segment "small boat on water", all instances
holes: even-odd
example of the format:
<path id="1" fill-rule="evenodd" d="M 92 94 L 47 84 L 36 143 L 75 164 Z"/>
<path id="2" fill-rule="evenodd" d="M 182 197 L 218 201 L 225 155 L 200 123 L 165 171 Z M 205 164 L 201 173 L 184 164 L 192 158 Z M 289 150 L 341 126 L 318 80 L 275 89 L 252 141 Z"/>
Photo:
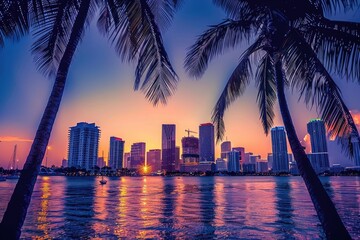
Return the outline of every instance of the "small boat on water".
<path id="1" fill-rule="evenodd" d="M 104 179 L 102 175 L 102 179 L 99 181 L 101 185 L 103 185 L 107 183 L 107 180 Z"/>

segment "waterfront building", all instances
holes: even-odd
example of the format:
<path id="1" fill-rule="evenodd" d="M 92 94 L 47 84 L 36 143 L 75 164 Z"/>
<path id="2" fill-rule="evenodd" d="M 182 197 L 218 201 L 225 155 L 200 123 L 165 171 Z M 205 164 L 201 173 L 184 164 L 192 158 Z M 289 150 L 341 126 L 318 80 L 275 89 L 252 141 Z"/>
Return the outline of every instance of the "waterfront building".
<path id="1" fill-rule="evenodd" d="M 263 160 L 259 159 L 256 163 L 256 172 L 259 173 L 264 173 L 268 172 L 268 164 L 267 160 Z"/>
<path id="2" fill-rule="evenodd" d="M 96 165 L 100 168 L 107 166 L 106 165 L 104 157 L 102 156 L 103 157 L 98 157 L 97 162 L 97 164 Z"/>
<path id="3" fill-rule="evenodd" d="M 244 163 L 250 163 L 250 157 L 254 154 L 251 152 L 247 152 L 249 153 L 245 153 L 245 156 Z"/>
<path id="4" fill-rule="evenodd" d="M 217 158 L 219 159 L 216 159 L 216 171 L 227 171 L 227 163 L 224 159 L 220 158 Z"/>
<path id="5" fill-rule="evenodd" d="M 222 143 L 221 144 L 221 158 L 225 159 L 226 158 L 227 158 L 229 152 L 231 152 L 231 143 L 230 141 L 226 141 Z M 240 156 L 239 157 L 240 159 Z"/>
<path id="6" fill-rule="evenodd" d="M 207 161 L 214 162 L 215 160 L 215 151 L 214 130 L 214 125 L 211 123 L 204 123 L 199 126 L 199 161 Z"/>
<path id="7" fill-rule="evenodd" d="M 268 153 L 267 159 L 268 163 L 268 166 L 269 170 L 272 170 L 273 161 L 273 157 L 272 153 Z"/>
<path id="8" fill-rule="evenodd" d="M 289 163 L 288 158 L 287 145 L 285 131 L 284 127 L 275 127 L 271 129 L 272 151 L 273 157 L 272 170 L 274 173 L 285 172 L 289 172 Z"/>
<path id="9" fill-rule="evenodd" d="M 120 138 L 112 136 L 111 138 L 110 136 L 110 141 L 109 160 L 109 167 L 111 167 L 113 169 L 121 169 L 123 166 L 124 146 L 125 142 Z"/>
<path id="10" fill-rule="evenodd" d="M 245 148 L 241 147 L 233 147 L 232 150 L 239 151 L 240 155 L 239 162 L 240 160 L 240 168 L 243 163 L 244 163 L 245 157 Z"/>
<path id="11" fill-rule="evenodd" d="M 198 164 L 199 162 L 199 139 L 195 137 L 183 137 L 182 140 L 182 147 L 183 151 L 182 152 L 182 156 L 183 164 Z"/>
<path id="12" fill-rule="evenodd" d="M 299 175 L 299 171 L 297 165 L 297 164 L 294 160 L 293 162 L 289 162 L 290 174 L 295 175 Z"/>
<path id="13" fill-rule="evenodd" d="M 237 151 L 229 151 L 227 154 L 227 166 L 228 172 L 240 172 L 240 161 L 239 163 L 240 153 Z"/>
<path id="14" fill-rule="evenodd" d="M 255 173 L 256 171 L 256 164 L 250 163 L 244 163 L 243 166 L 243 173 Z"/>
<path id="15" fill-rule="evenodd" d="M 310 136 L 311 144 L 311 148 L 310 161 L 312 164 L 314 169 L 317 173 L 329 170 L 330 165 L 329 164 L 329 160 L 327 146 L 326 137 L 326 133 L 324 121 L 320 119 L 312 119 L 307 125 L 307 129 Z"/>
<path id="16" fill-rule="evenodd" d="M 62 162 L 62 167 L 64 168 L 68 167 L 68 161 L 65 159 L 63 159 Z"/>
<path id="17" fill-rule="evenodd" d="M 145 161 L 146 143 L 144 142 L 139 142 L 131 145 L 130 162 L 130 166 L 128 166 L 128 168 L 133 169 L 137 169 L 145 165 Z"/>
<path id="18" fill-rule="evenodd" d="M 178 171 L 180 170 L 180 164 L 182 163 L 182 159 L 180 157 L 180 147 L 178 146 L 176 146 L 175 153 L 175 170 Z"/>
<path id="19" fill-rule="evenodd" d="M 249 158 L 249 163 L 255 164 L 259 161 L 261 160 L 261 156 L 259 155 L 250 155 Z"/>
<path id="20" fill-rule="evenodd" d="M 100 128 L 93 123 L 79 122 L 76 126 L 70 127 L 69 133 L 68 154 L 68 167 L 84 168 L 88 170 L 92 169 L 96 165 L 98 156 L 98 147 L 100 135 Z"/>
<path id="21" fill-rule="evenodd" d="M 128 153 L 124 153 L 123 164 L 123 168 L 130 168 L 131 156 L 130 158 L 131 154 L 130 152 L 126 152 Z"/>
<path id="22" fill-rule="evenodd" d="M 147 164 L 150 168 L 152 173 L 153 172 L 161 171 L 161 149 L 152 149 L 147 152 Z"/>
<path id="23" fill-rule="evenodd" d="M 176 169 L 176 146 L 175 141 L 176 137 L 176 125 L 174 124 L 163 124 L 162 127 L 162 170 L 166 171 L 167 172 L 174 172 Z"/>

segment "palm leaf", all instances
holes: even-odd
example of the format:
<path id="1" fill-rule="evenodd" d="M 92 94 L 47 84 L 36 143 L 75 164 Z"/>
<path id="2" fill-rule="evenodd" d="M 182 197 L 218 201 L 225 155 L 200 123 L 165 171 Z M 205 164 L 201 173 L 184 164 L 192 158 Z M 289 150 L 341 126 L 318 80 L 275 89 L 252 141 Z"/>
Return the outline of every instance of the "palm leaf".
<path id="1" fill-rule="evenodd" d="M 352 156 L 351 134 L 356 133 L 358 137 L 357 130 L 352 117 L 343 100 L 339 89 L 333 79 L 320 61 L 311 47 L 296 31 L 291 31 L 288 35 L 283 50 L 283 55 L 285 71 L 290 80 L 290 85 L 300 90 L 301 95 L 308 106 L 316 105 L 321 117 L 325 122 L 329 135 L 332 139 L 336 137 L 342 148 L 348 155 Z"/>
<path id="2" fill-rule="evenodd" d="M 255 52 L 261 48 L 262 38 L 259 38 L 243 53 L 239 63 L 231 75 L 213 110 L 212 120 L 215 126 L 217 142 L 221 141 L 224 135 L 225 131 L 225 126 L 223 118 L 226 110 L 232 102 L 242 95 L 250 81 L 250 77 L 252 73 L 250 60 L 250 56 Z"/>
<path id="3" fill-rule="evenodd" d="M 168 97 L 172 95 L 176 88 L 178 78 L 169 60 L 163 44 L 161 33 L 158 26 L 155 21 L 155 17 L 146 1 L 135 0 L 137 1 L 124 1 L 124 7 L 128 21 L 127 24 L 129 31 L 130 42 L 132 43 L 138 55 L 138 62 L 135 75 L 135 80 L 134 89 L 138 91 L 139 87 L 145 94 L 146 98 L 156 106 L 160 101 L 165 104 Z"/>
<path id="4" fill-rule="evenodd" d="M 331 69 L 336 73 L 349 78 L 356 79 L 360 83 L 360 23 L 333 21 L 325 19 L 314 19 L 311 23 L 304 26 L 302 32 L 309 43 L 310 43 L 320 59 L 325 63 L 327 69 Z"/>
<path id="5" fill-rule="evenodd" d="M 276 95 L 276 87 L 275 74 L 274 70 L 273 61 L 269 54 L 266 54 L 261 60 L 258 68 L 256 74 L 256 81 L 258 89 L 257 99 L 258 105 L 260 112 L 260 117 L 266 136 L 269 132 L 269 131 L 273 125 L 274 111 L 274 105 L 276 101 L 277 96 Z"/>
<path id="6" fill-rule="evenodd" d="M 202 76 L 206 69 L 209 61 L 214 57 L 218 55 L 223 53 L 225 49 L 232 48 L 239 44 L 241 40 L 245 39 L 249 40 L 251 33 L 251 23 L 247 21 L 234 21 L 229 19 L 219 24 L 214 26 L 213 26 L 208 30 L 201 35 L 193 46 L 192 46 L 187 54 L 184 64 L 187 72 L 192 76 L 199 78 Z"/>
<path id="7" fill-rule="evenodd" d="M 35 22 L 35 28 L 33 34 L 37 38 L 32 47 L 32 51 L 34 55 L 34 58 L 39 70 L 48 76 L 54 76 L 58 68 L 66 47 L 68 43 L 71 31 L 77 14 L 78 8 L 76 1 L 72 0 L 68 0 L 58 1 L 54 0 L 48 2 L 48 4 L 44 5 L 44 13 L 46 16 L 46 21 Z"/>
<path id="8" fill-rule="evenodd" d="M 29 28 L 28 11 L 28 2 L 24 0 L 5 0 L 0 2 L 0 46 L 4 46 L 4 39 L 9 37 L 12 38 L 18 38 L 22 36 L 27 33 Z"/>

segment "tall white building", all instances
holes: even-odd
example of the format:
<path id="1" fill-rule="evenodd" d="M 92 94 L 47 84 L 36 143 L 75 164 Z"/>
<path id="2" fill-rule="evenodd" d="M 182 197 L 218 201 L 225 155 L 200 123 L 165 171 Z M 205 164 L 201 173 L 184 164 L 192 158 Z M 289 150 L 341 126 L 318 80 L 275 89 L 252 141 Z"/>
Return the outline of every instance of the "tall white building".
<path id="1" fill-rule="evenodd" d="M 283 127 L 275 127 L 271 129 L 272 151 L 273 157 L 272 170 L 274 173 L 285 172 L 289 172 L 289 165 L 287 147 L 286 137 L 285 132 L 285 128 Z"/>
<path id="2" fill-rule="evenodd" d="M 351 142 L 352 142 L 353 149 L 354 155 L 353 153 L 354 159 L 354 165 L 356 166 L 360 166 L 360 145 L 358 137 L 357 138 L 356 134 L 352 134 Z"/>
<path id="3" fill-rule="evenodd" d="M 68 167 L 84 168 L 88 170 L 93 168 L 97 164 L 98 154 L 98 149 L 100 134 L 100 128 L 93 123 L 79 122 L 76 126 L 70 127 L 69 133 L 68 156 Z"/>
<path id="4" fill-rule="evenodd" d="M 123 166 L 124 146 L 125 141 L 124 141 L 120 138 L 112 136 L 111 138 L 110 136 L 110 141 L 109 160 L 109 167 L 111 167 L 113 169 L 121 169 Z"/>

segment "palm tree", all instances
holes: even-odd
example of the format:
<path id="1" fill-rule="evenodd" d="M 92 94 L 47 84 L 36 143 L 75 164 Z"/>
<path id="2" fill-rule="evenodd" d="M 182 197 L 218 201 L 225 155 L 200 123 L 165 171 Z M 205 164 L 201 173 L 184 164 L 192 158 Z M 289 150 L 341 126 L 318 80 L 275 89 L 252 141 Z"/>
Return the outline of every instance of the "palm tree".
<path id="1" fill-rule="evenodd" d="M 359 51 L 360 23 L 333 21 L 324 17 L 324 11 L 332 12 L 338 9 L 351 8 L 357 5 L 357 1 L 347 0 L 332 1 L 322 0 L 291 1 L 235 0 L 214 0 L 215 3 L 225 9 L 229 18 L 205 31 L 190 49 L 185 60 L 185 67 L 189 74 L 197 78 L 201 77 L 212 58 L 227 49 L 235 47 L 244 40 L 253 41 L 251 45 L 242 53 L 239 63 L 231 75 L 221 95 L 214 108 L 212 119 L 216 128 L 218 141 L 222 139 L 225 129 L 223 118 L 225 111 L 233 101 L 243 94 L 252 76 L 252 67 L 256 66 L 255 80 L 258 88 L 257 101 L 259 108 L 261 121 L 266 135 L 273 125 L 274 105 L 278 99 L 281 114 L 286 130 L 289 142 L 300 173 L 305 183 L 324 231 L 328 239 L 350 239 L 350 236 L 339 216 L 333 203 L 327 194 L 311 165 L 303 148 L 297 136 L 284 93 L 286 87 L 300 91 L 300 96 L 310 108 L 315 105 L 326 125 L 328 131 L 331 136 L 336 137 L 347 154 L 352 155 L 351 135 L 359 137 L 355 124 L 343 100 L 339 89 L 327 69 L 333 69 L 335 73 L 359 80 Z M 251 56 L 256 55 L 256 62 Z"/>
<path id="2" fill-rule="evenodd" d="M 41 120 L 29 154 L 24 165 L 22 173 L 13 193 L 2 220 L 0 227 L 0 236 L 6 239 L 16 239 L 20 237 L 22 227 L 31 198 L 32 193 L 56 117 L 64 90 L 67 76 L 72 59 L 88 25 L 95 13 L 100 12 L 98 23 L 99 28 L 113 43 L 118 54 L 125 60 L 130 61 L 137 60 L 137 66 L 135 76 L 135 90 L 141 89 L 144 93 L 147 99 L 155 105 L 160 102 L 166 103 L 167 98 L 176 90 L 177 76 L 170 63 L 162 41 L 160 26 L 167 27 L 180 1 L 176 0 L 159 1 L 149 0 L 34 0 L 21 0 L 13 1 L 7 0 L 0 7 L 0 23 L 10 23 L 3 25 L 7 31 L 0 30 L 2 36 L 20 35 L 32 28 L 36 40 L 32 48 L 39 70 L 49 77 L 55 77 L 54 85 L 46 107 Z"/>

